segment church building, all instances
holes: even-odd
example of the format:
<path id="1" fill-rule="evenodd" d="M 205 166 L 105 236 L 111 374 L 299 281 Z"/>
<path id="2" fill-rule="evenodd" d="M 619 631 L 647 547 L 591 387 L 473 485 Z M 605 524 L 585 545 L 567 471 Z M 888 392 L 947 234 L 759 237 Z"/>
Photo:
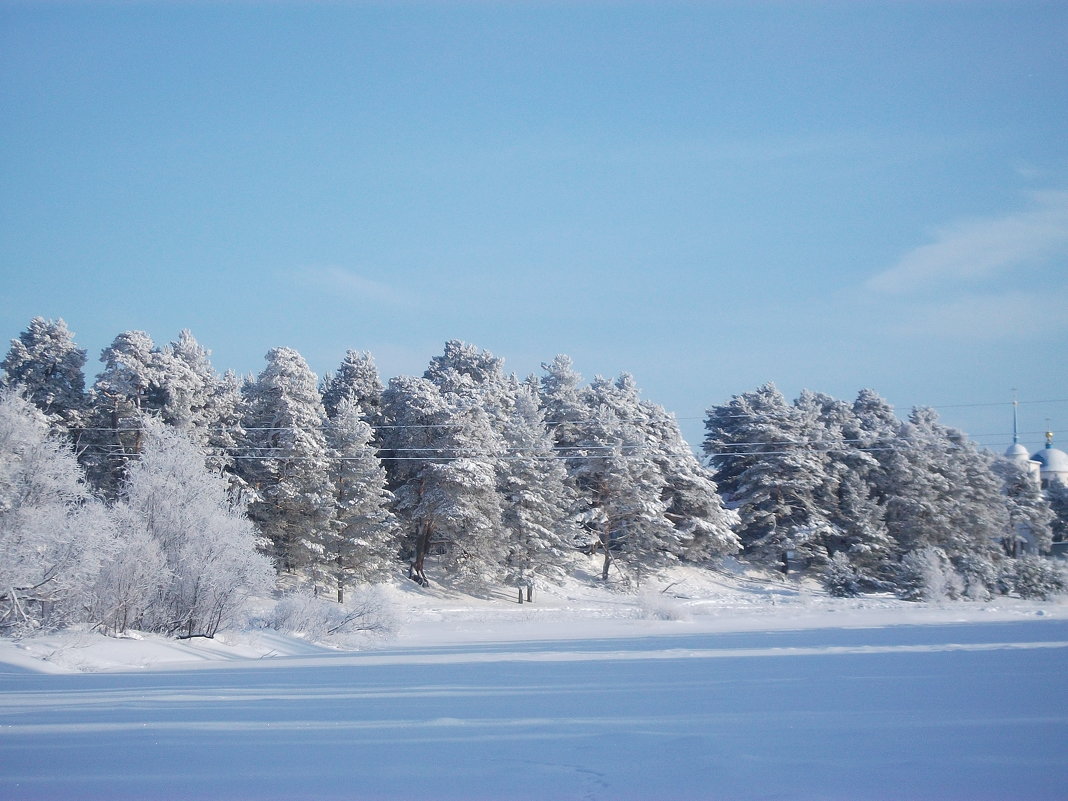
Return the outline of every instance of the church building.
<path id="1" fill-rule="evenodd" d="M 1017 410 L 1018 402 L 1013 400 L 1013 442 L 1004 454 L 1005 458 L 1023 466 L 1038 484 L 1045 490 L 1054 481 L 1068 487 L 1068 455 L 1062 450 L 1053 447 L 1054 433 L 1048 429 L 1045 435 L 1046 443 L 1043 449 L 1029 456 L 1026 448 L 1019 443 Z"/>
<path id="2" fill-rule="evenodd" d="M 1006 458 L 1023 466 L 1043 488 L 1047 488 L 1052 482 L 1057 482 L 1068 487 L 1068 453 L 1053 446 L 1053 432 L 1046 431 L 1046 444 L 1044 448 L 1029 456 L 1025 447 L 1018 442 L 1014 433 L 1014 441 L 1004 454 Z"/>

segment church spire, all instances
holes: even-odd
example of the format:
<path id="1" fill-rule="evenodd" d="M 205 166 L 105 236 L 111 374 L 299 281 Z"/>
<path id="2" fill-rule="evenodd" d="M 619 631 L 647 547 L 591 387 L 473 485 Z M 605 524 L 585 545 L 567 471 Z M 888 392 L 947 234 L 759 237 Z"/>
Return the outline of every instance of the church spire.
<path id="1" fill-rule="evenodd" d="M 1019 441 L 1018 434 L 1018 408 L 1019 402 L 1016 395 L 1017 390 L 1013 387 L 1013 399 L 1012 403 L 1013 407 L 1013 439 L 1012 441 L 1015 446 Z"/>

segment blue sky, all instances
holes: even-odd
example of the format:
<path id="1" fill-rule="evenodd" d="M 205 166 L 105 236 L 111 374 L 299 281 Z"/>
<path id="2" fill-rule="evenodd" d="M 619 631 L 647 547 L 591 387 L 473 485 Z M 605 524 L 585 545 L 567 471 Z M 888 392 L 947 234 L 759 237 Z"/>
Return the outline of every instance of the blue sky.
<path id="1" fill-rule="evenodd" d="M 506 358 L 506 368 L 527 375 L 558 353 L 569 353 L 584 376 L 633 372 L 645 395 L 677 413 L 695 444 L 705 409 L 771 379 L 791 398 L 806 387 L 849 399 L 862 387 L 876 388 L 904 414 L 912 404 L 939 405 L 944 419 L 996 448 L 1009 440 L 1011 391 L 1018 390 L 1024 432 L 1042 432 L 1048 417 L 1068 443 L 1068 4 L 1060 2 L 239 2 L 0 2 L 0 341 L 16 337 L 33 315 L 65 318 L 97 371 L 99 351 L 121 330 L 142 329 L 162 345 L 188 327 L 212 353 L 216 368 L 258 373 L 269 347 L 297 347 L 318 373 L 335 368 L 348 348 L 372 351 L 384 376 L 420 373 L 448 338 L 469 341 Z"/>

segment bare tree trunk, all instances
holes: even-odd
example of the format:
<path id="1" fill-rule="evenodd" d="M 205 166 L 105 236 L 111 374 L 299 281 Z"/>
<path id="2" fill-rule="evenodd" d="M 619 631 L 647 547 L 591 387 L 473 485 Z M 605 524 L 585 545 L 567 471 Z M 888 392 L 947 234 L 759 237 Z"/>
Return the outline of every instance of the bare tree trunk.
<path id="1" fill-rule="evenodd" d="M 433 530 L 429 522 L 422 522 L 420 526 L 415 545 L 416 545 L 415 559 L 412 566 L 412 570 L 413 578 L 419 582 L 422 586 L 428 586 L 429 582 L 426 577 L 424 571 L 424 567 L 425 557 L 429 551 Z"/>
<path id="2" fill-rule="evenodd" d="M 607 519 L 603 526 L 600 538 L 601 544 L 604 551 L 604 558 L 602 572 L 602 580 L 607 582 L 609 574 L 609 569 L 612 562 L 612 558 L 610 546 L 610 523 Z"/>
<path id="3" fill-rule="evenodd" d="M 336 557 L 337 569 L 337 600 L 339 604 L 344 604 L 343 562 L 340 546 Z"/>

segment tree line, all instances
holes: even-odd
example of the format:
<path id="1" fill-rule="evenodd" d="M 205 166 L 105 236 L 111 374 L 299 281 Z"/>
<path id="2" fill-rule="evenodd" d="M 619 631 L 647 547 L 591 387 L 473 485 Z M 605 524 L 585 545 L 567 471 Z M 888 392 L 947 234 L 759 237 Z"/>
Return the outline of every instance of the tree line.
<path id="1" fill-rule="evenodd" d="M 1060 570 L 1040 557 L 1068 535 L 1068 488 L 1054 481 L 1044 492 L 1023 466 L 978 448 L 961 432 L 941 424 L 932 408 L 916 408 L 902 421 L 878 394 L 865 388 L 852 403 L 807 390 L 791 403 L 770 383 L 709 410 L 703 447 L 727 506 L 739 514 L 738 534 L 744 552 L 752 559 L 767 564 L 795 562 L 821 571 L 826 586 L 840 596 L 887 590 L 912 599 L 939 595 L 985 599 L 995 593 L 1014 592 L 1042 596 L 1064 589 Z"/>
<path id="2" fill-rule="evenodd" d="M 520 584 L 570 569 L 575 553 L 597 554 L 603 581 L 629 581 L 671 563 L 711 564 L 733 553 L 768 567 L 791 566 L 816 573 L 838 594 L 878 590 L 919 597 L 936 585 L 972 596 L 1023 587 L 1015 578 L 1025 554 L 1047 551 L 1059 519 L 1049 497 L 920 408 L 902 423 L 879 397 L 866 389 L 852 405 L 810 392 L 790 404 L 771 384 L 708 411 L 704 465 L 685 442 L 673 415 L 642 397 L 631 375 L 585 382 L 565 355 L 543 364 L 543 375 L 521 378 L 505 372 L 502 359 L 469 344 L 450 340 L 421 377 L 400 376 L 383 383 L 370 353 L 349 350 L 337 370 L 319 380 L 298 351 L 274 347 L 258 376 L 216 372 L 208 352 L 187 330 L 163 347 L 139 330 L 120 333 L 101 355 L 102 368 L 90 385 L 85 374 L 86 356 L 63 321 L 34 318 L 2 361 L 5 413 L 17 435 L 1 442 L 10 475 L 0 485 L 1 548 L 18 550 L 18 522 L 50 496 L 71 520 L 91 509 L 121 538 L 146 527 L 158 556 L 141 560 L 143 590 L 150 585 L 156 615 L 166 592 L 147 575 L 188 575 L 172 542 L 196 528 L 208 544 L 240 543 L 234 585 L 234 594 L 263 591 L 263 564 L 273 565 L 276 583 L 344 601 L 352 589 L 401 570 L 423 584 L 437 571 L 475 584 Z M 4 622 L 28 615 L 27 605 L 54 610 L 58 577 L 2 576 L 10 587 L 0 599 Z M 12 487 L 36 471 L 15 452 L 36 437 L 62 463 L 67 482 L 22 498 Z M 190 516 L 198 508 L 218 525 L 162 511 L 168 494 Z M 191 630 L 190 621 L 175 612 L 156 629 Z M 164 453 L 182 453 L 184 468 L 159 466 Z M 148 607 L 111 600 L 128 617 Z M 1039 565 L 1045 586 L 1056 581 L 1056 570 Z M 55 529 L 60 540 L 85 527 Z M 151 529 L 166 518 L 168 534 Z"/>

